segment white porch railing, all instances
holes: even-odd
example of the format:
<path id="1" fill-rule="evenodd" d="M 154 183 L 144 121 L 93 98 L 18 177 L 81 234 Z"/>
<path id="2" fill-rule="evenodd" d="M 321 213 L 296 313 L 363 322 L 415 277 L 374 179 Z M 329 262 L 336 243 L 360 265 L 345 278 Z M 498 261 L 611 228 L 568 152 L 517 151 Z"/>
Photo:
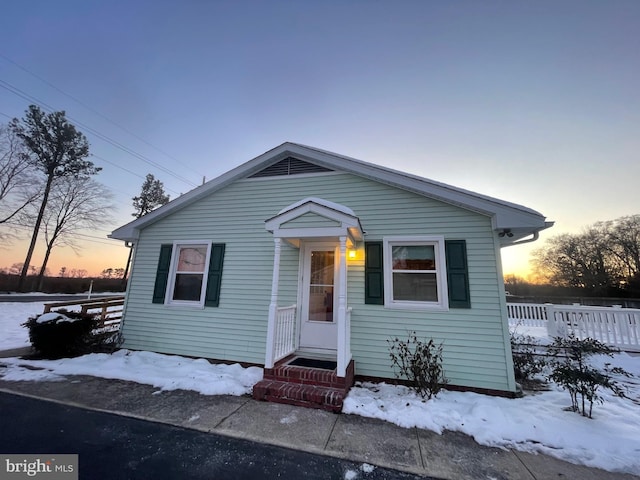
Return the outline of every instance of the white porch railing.
<path id="1" fill-rule="evenodd" d="M 283 358 L 292 353 L 297 349 L 295 328 L 296 324 L 296 304 L 285 307 L 278 307 L 276 311 L 276 316 L 274 340 L 273 351 L 275 362 Z"/>
<path id="2" fill-rule="evenodd" d="M 507 305 L 510 325 L 545 326 L 550 336 L 565 336 L 572 333 L 579 338 L 593 338 L 599 341 L 618 348 L 629 351 L 640 351 L 640 309 L 630 309 L 618 307 L 603 307 L 570 305 L 540 304 L 516 304 L 508 303 Z"/>
<path id="3" fill-rule="evenodd" d="M 515 320 L 519 324 L 524 326 L 541 327 L 547 327 L 547 321 L 546 304 L 518 303 L 507 303 L 508 317 L 510 321 Z"/>

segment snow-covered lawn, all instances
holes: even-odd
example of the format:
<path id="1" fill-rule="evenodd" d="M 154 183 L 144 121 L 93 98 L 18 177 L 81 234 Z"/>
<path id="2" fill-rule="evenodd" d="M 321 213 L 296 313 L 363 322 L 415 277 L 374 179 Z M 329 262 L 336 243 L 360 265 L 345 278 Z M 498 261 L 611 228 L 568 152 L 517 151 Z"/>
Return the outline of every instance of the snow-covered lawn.
<path id="1" fill-rule="evenodd" d="M 612 360 L 606 357 L 595 360 L 601 364 L 608 361 L 634 374 L 635 378 L 621 380 L 629 389 L 627 399 L 618 398 L 603 390 L 606 403 L 595 405 L 592 420 L 563 409 L 571 404 L 568 393 L 552 386 L 550 391 L 528 394 L 519 399 L 507 399 L 470 393 L 443 391 L 434 399 L 425 402 L 405 387 L 382 384 L 363 383 L 353 387 L 344 403 L 343 412 L 382 419 L 404 427 L 418 427 L 435 431 L 454 430 L 473 436 L 477 442 L 486 445 L 548 454 L 568 461 L 609 470 L 640 474 L 640 357 L 621 353 Z M 112 355 L 94 354 L 76 358 L 51 361 L 27 361 L 14 358 L 0 359 L 0 375 L 5 380 L 56 380 L 68 375 L 79 374 L 127 380 L 153 385 L 163 390 L 184 389 L 194 390 L 206 395 L 224 394 L 239 395 L 250 393 L 253 385 L 262 378 L 262 370 L 255 367 L 245 369 L 237 365 L 213 365 L 205 360 L 122 350 Z M 27 331 L 19 325 L 31 315 L 42 312 L 42 303 L 0 303 L 1 333 L 0 350 L 28 345 Z M 523 331 L 519 332 L 545 339 L 544 329 Z M 27 369 L 24 365 L 43 368 L 39 370 Z"/>
<path id="2" fill-rule="evenodd" d="M 20 326 L 30 317 L 42 313 L 44 308 L 43 303 L 33 302 L 0 302 L 0 350 L 6 350 L 30 346 L 27 329 Z"/>

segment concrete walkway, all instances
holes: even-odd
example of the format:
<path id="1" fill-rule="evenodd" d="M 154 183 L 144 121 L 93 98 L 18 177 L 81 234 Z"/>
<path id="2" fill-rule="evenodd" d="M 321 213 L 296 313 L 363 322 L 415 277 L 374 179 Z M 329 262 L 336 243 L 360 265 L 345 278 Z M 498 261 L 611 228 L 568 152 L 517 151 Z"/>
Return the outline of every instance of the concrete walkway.
<path id="1" fill-rule="evenodd" d="M 571 464 L 546 456 L 480 446 L 472 438 L 458 432 L 446 432 L 442 435 L 416 428 L 406 429 L 383 421 L 352 415 L 334 414 L 319 410 L 255 401 L 247 396 L 205 396 L 193 391 L 160 391 L 152 386 L 124 381 L 85 376 L 68 376 L 64 381 L 14 382 L 0 380 L 0 391 L 34 397 L 80 407 L 229 436 L 357 461 L 438 478 L 460 480 L 495 479 L 542 480 L 553 479 L 608 480 L 640 479 L 634 475 L 618 474 Z"/>

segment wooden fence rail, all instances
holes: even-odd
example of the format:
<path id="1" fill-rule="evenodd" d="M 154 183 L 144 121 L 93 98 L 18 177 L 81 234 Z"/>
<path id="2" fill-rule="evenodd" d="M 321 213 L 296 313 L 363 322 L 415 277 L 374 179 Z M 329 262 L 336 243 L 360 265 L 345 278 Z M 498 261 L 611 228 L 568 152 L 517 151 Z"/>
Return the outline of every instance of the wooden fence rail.
<path id="1" fill-rule="evenodd" d="M 96 314 L 100 322 L 103 326 L 115 327 L 119 325 L 122 319 L 122 315 L 124 302 L 124 296 L 113 296 L 111 297 L 55 302 L 44 304 L 44 313 L 50 312 L 54 309 L 59 309 L 64 308 L 70 311 L 79 311 L 84 314 Z"/>

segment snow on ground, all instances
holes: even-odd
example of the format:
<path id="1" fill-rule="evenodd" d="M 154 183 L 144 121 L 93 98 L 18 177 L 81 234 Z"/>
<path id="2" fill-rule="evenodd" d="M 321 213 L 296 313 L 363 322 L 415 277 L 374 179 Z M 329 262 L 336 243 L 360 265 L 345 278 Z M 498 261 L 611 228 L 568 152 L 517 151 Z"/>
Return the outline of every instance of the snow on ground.
<path id="1" fill-rule="evenodd" d="M 593 420 L 563 409 L 571 404 L 569 394 L 559 389 L 528 395 L 518 399 L 499 398 L 467 392 L 441 391 L 437 397 L 426 402 L 406 387 L 383 384 L 362 383 L 352 388 L 344 404 L 343 412 L 385 420 L 406 428 L 417 427 L 441 433 L 445 430 L 459 431 L 473 437 L 478 443 L 489 446 L 515 449 L 535 453 L 543 453 L 568 461 L 609 470 L 640 474 L 640 406 L 629 399 L 622 399 L 602 392 L 606 400 L 605 404 L 594 406 Z M 639 375 L 640 360 L 621 353 L 622 362 L 627 368 L 632 364 Z M 640 386 L 636 385 L 635 398 L 640 399 Z"/>
<path id="2" fill-rule="evenodd" d="M 510 331 L 517 335 L 517 336 L 530 337 L 534 338 L 538 343 L 542 344 L 546 344 L 550 343 L 550 338 L 548 337 L 547 328 L 545 327 L 538 327 L 530 326 L 516 325 L 514 326 L 510 326 Z"/>
<path id="3" fill-rule="evenodd" d="M 43 303 L 33 302 L 0 302 L 0 350 L 7 350 L 15 348 L 30 346 L 27 329 L 21 326 L 29 317 L 34 316 L 43 312 Z"/>
<path id="4" fill-rule="evenodd" d="M 602 391 L 606 403 L 594 405 L 593 420 L 565 410 L 570 404 L 569 394 L 553 386 L 550 391 L 526 395 L 518 399 L 499 398 L 467 392 L 442 391 L 435 399 L 424 401 L 405 387 L 383 384 L 361 383 L 352 388 L 345 401 L 343 412 L 386 420 L 406 428 L 419 427 L 440 433 L 446 430 L 459 431 L 474 437 L 477 442 L 485 445 L 547 454 L 572 462 L 608 470 L 640 474 L 640 357 L 621 353 L 612 358 L 604 357 L 594 359 L 594 363 L 601 366 L 608 361 L 636 375 L 632 379 L 619 378 L 629 388 L 627 400 Z M 80 374 L 134 381 L 155 386 L 162 390 L 187 389 L 209 395 L 220 394 L 242 395 L 250 393 L 253 385 L 262 378 L 262 369 L 254 367 L 245 369 L 237 365 L 213 365 L 205 360 L 122 350 L 111 355 L 93 354 L 71 359 L 48 361 L 29 361 L 16 358 L 0 359 L 0 376 L 5 380 L 61 380 L 66 375 Z M 20 326 L 28 317 L 42 311 L 42 303 L 0 303 L 1 323 L 0 350 L 27 345 L 26 329 Z M 519 327 L 517 332 L 548 341 L 544 330 L 537 327 Z M 287 417 L 281 420 L 286 423 L 294 420 Z M 358 472 L 348 472 L 346 478 Z"/>
<path id="5" fill-rule="evenodd" d="M 214 365 L 203 359 L 192 359 L 178 356 L 157 354 L 152 352 L 120 350 L 112 354 L 90 354 L 79 357 L 55 360 L 22 360 L 18 358 L 1 359 L 0 363 L 5 363 L 8 367 L 3 380 L 20 380 L 22 375 L 32 375 L 34 371 L 23 366 L 42 368 L 56 376 L 65 375 L 86 375 L 131 381 L 155 386 L 162 390 L 173 390 L 180 389 L 197 391 L 205 395 L 238 395 L 249 394 L 254 384 L 262 379 L 262 369 L 257 367 L 244 368 L 237 364 L 230 365 L 220 364 Z"/>

